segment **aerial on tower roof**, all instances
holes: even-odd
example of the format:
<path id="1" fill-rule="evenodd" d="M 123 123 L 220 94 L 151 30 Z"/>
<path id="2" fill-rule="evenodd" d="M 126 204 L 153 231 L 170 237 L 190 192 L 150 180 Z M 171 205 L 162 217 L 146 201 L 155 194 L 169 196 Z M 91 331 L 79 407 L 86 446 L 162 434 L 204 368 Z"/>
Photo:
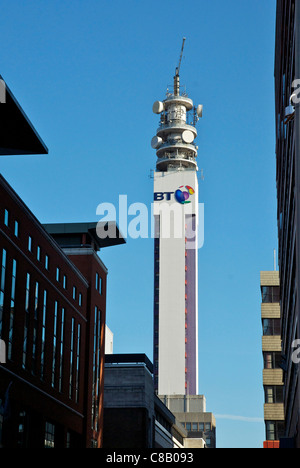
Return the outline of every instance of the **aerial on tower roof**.
<path id="1" fill-rule="evenodd" d="M 201 105 L 194 107 L 193 102 L 185 93 L 180 94 L 180 80 L 179 73 L 186 39 L 184 36 L 180 56 L 179 63 L 175 70 L 174 83 L 174 90 L 172 94 L 168 92 L 165 101 L 156 101 L 153 105 L 153 113 L 161 115 L 159 127 L 156 134 L 152 139 L 151 144 L 152 148 L 156 150 L 157 158 L 156 169 L 163 172 L 174 169 L 183 169 L 198 170 L 196 159 L 198 147 L 193 143 L 197 135 L 196 124 L 203 112 L 203 106 Z"/>
<path id="2" fill-rule="evenodd" d="M 179 75 L 182 58 L 183 54 L 184 46 L 186 38 L 184 36 L 183 40 L 181 52 L 178 66 L 175 71 L 174 82 L 174 95 L 178 95 L 180 94 L 180 90 Z"/>

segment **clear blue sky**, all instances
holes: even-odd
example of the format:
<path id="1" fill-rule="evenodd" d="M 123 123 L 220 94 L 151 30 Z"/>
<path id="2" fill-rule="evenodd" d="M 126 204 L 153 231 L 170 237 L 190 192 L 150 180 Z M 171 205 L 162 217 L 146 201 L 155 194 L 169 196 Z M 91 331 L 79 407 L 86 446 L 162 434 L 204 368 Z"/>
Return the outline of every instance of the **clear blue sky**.
<path id="1" fill-rule="evenodd" d="M 164 99 L 167 86 L 171 84 L 178 61 L 183 36 L 187 37 L 180 78 L 193 102 L 204 104 L 204 119 L 198 123 L 199 166 L 206 178 L 200 182 L 200 201 L 205 204 L 205 243 L 199 254 L 199 389 L 207 398 L 207 410 L 217 415 L 217 444 L 219 448 L 228 447 L 261 448 L 264 440 L 260 300 L 260 270 L 273 269 L 273 249 L 277 247 L 276 216 L 274 87 L 275 0 L 193 0 L 184 3 L 178 0 L 127 1 L 117 0 L 29 1 L 3 0 L 1 4 L 0 27 L 1 33 L 0 72 L 49 148 L 49 156 L 2 157 L 0 161 L 2 174 L 42 222 L 97 221 L 96 208 L 100 202 L 117 203 L 119 194 L 128 194 L 128 203 L 139 202 L 151 205 L 154 181 L 148 177 L 155 164 L 155 153 L 149 145 L 159 123 L 152 111 L 153 101 Z M 129 240 L 127 245 L 103 251 L 101 255 L 109 270 L 107 323 L 114 333 L 114 352 L 142 352 L 152 358 L 153 240 Z"/>

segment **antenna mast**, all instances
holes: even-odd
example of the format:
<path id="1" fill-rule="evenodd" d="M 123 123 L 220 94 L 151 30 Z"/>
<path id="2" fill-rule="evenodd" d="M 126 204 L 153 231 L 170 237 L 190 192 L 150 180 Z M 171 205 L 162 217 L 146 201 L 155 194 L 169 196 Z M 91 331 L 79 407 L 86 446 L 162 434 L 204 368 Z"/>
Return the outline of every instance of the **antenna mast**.
<path id="1" fill-rule="evenodd" d="M 180 94 L 180 90 L 179 73 L 181 64 L 183 53 L 185 42 L 186 38 L 184 36 L 183 41 L 180 56 L 178 67 L 176 67 L 174 79 L 174 95 L 177 96 Z"/>
<path id="2" fill-rule="evenodd" d="M 202 117 L 203 106 L 201 105 L 195 108 L 192 100 L 184 93 L 180 94 L 179 78 L 180 68 L 183 56 L 184 45 L 186 38 L 183 39 L 179 61 L 178 65 L 175 70 L 174 83 L 174 90 L 172 94 L 168 92 L 165 101 L 155 101 L 153 105 L 152 109 L 155 114 L 160 115 L 160 126 L 151 141 L 152 148 L 156 150 L 157 160 L 155 169 L 159 172 L 164 172 L 178 170 L 198 170 L 197 161 L 197 155 L 198 147 L 194 142 L 197 136 L 197 131 L 195 126 L 198 118 Z M 193 111 L 194 121 L 190 122 L 190 116 L 189 111 Z"/>

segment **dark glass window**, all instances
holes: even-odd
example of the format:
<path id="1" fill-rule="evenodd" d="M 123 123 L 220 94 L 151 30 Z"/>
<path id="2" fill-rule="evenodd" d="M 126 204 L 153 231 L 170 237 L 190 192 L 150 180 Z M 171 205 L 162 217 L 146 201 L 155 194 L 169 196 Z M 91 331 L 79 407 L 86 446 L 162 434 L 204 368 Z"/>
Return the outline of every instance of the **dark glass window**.
<path id="1" fill-rule="evenodd" d="M 46 324 L 47 304 L 47 292 L 48 291 L 44 290 L 43 301 L 43 306 L 42 325 L 42 334 L 41 353 L 41 379 L 45 378 L 44 377 L 45 356 L 45 352 L 46 334 Z"/>
<path id="2" fill-rule="evenodd" d="M 59 367 L 59 389 L 60 393 L 62 391 L 63 371 L 63 365 L 64 345 L 64 330 L 65 314 L 65 310 L 66 309 L 62 308 L 61 315 L 61 323 L 60 342 L 60 353 L 59 360 L 60 358 Z"/>
<path id="3" fill-rule="evenodd" d="M 283 386 L 266 386 L 265 389 L 265 403 L 270 404 L 284 403 L 283 402 Z"/>
<path id="4" fill-rule="evenodd" d="M 29 321 L 29 317 L 30 293 L 30 289 L 31 277 L 29 273 L 27 273 L 26 280 L 25 304 L 25 320 L 24 327 L 23 348 L 23 367 L 25 370 L 27 363 L 27 353 L 28 337 Z"/>
<path id="5" fill-rule="evenodd" d="M 280 319 L 264 319 L 262 320 L 263 328 L 263 335 L 266 336 L 276 336 L 281 334 L 280 323 Z"/>
<path id="6" fill-rule="evenodd" d="M 53 344 L 52 363 L 52 386 L 53 388 L 55 384 L 56 370 L 56 366 L 57 346 L 57 335 L 58 315 L 58 303 L 59 302 L 55 301 L 54 314 L 54 323 L 53 340 Z"/>
<path id="7" fill-rule="evenodd" d="M 8 359 L 12 359 L 12 353 L 13 337 L 14 327 L 15 305 L 15 297 L 16 283 L 17 267 L 17 263 L 15 259 L 13 261 L 12 275 L 11 292 L 10 317 L 9 322 L 9 331 L 8 352 Z"/>
<path id="8" fill-rule="evenodd" d="M 55 426 L 52 424 L 48 422 L 46 422 L 45 431 L 44 448 L 55 448 Z"/>
<path id="9" fill-rule="evenodd" d="M 69 383 L 69 398 L 71 399 L 73 395 L 73 365 L 74 345 L 74 338 L 75 328 L 74 330 L 75 324 L 75 320 L 76 319 L 72 318 L 71 341 L 71 345 L 70 350 L 71 350 L 70 355 L 70 364 Z"/>
<path id="10" fill-rule="evenodd" d="M 282 361 L 281 353 L 277 352 L 265 352 L 263 353 L 264 359 L 264 369 L 279 369 Z"/>
<path id="11" fill-rule="evenodd" d="M 263 286 L 262 289 L 262 302 L 265 303 L 273 303 L 280 302 L 280 287 L 278 286 Z"/>
<path id="12" fill-rule="evenodd" d="M 32 374 L 36 374 L 37 369 L 36 368 L 36 356 L 37 350 L 38 330 L 39 318 L 38 314 L 39 302 L 39 283 L 37 282 L 35 284 L 34 303 L 34 307 L 33 328 L 33 338 L 32 359 Z"/>
<path id="13" fill-rule="evenodd" d="M 0 339 L 2 335 L 3 310 L 4 306 L 5 282 L 6 274 L 6 261 L 7 253 L 5 249 L 3 249 L 2 254 L 1 274 L 0 281 Z"/>
<path id="14" fill-rule="evenodd" d="M 100 275 L 96 272 L 96 276 L 95 285 L 98 292 L 102 295 L 103 293 L 103 280 Z"/>
<path id="15" fill-rule="evenodd" d="M 17 442 L 18 448 L 27 448 L 27 444 L 28 426 L 28 416 L 26 412 L 25 411 L 21 411 L 19 412 L 18 429 L 18 435 Z"/>
<path id="16" fill-rule="evenodd" d="M 7 209 L 5 209 L 4 216 L 4 223 L 8 228 L 9 222 L 9 213 Z"/>
<path id="17" fill-rule="evenodd" d="M 14 234 L 17 238 L 19 234 L 19 225 L 18 221 L 15 221 L 15 222 Z"/>
<path id="18" fill-rule="evenodd" d="M 282 437 L 284 436 L 284 423 L 273 421 L 266 421 L 266 432 L 267 440 L 273 441 L 274 440 L 278 440 Z"/>
<path id="19" fill-rule="evenodd" d="M 81 333 L 81 326 L 82 325 L 78 324 L 77 329 L 77 341 L 76 360 L 76 373 L 75 384 L 76 388 L 75 393 L 76 402 L 80 401 L 79 400 L 79 383 L 80 363 L 80 353 Z"/>
<path id="20" fill-rule="evenodd" d="M 94 344 L 93 353 L 93 371 L 92 394 L 92 420 L 91 424 L 93 429 L 98 430 L 98 423 L 99 423 L 97 415 L 98 415 L 99 409 L 100 388 L 99 386 L 100 372 L 101 356 L 100 358 L 101 336 L 101 312 L 96 305 L 95 307 L 94 318 L 94 339 L 93 346 Z"/>
<path id="21" fill-rule="evenodd" d="M 276 426 L 275 422 L 269 421 L 267 422 L 266 423 L 266 430 L 267 440 L 274 441 L 272 440 L 276 440 Z"/>

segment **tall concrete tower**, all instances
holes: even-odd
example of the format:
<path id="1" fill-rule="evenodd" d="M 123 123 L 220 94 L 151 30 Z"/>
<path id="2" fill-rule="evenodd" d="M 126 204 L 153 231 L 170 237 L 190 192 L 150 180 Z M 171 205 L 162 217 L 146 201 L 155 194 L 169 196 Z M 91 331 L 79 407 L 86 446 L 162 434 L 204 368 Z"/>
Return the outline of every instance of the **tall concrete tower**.
<path id="1" fill-rule="evenodd" d="M 196 123 L 202 115 L 202 106 L 194 107 L 193 101 L 185 93 L 181 93 L 179 72 L 185 40 L 184 38 L 178 67 L 175 72 L 173 92 L 167 91 L 165 100 L 154 102 L 153 112 L 160 115 L 159 128 L 151 143 L 152 147 L 156 150 L 157 160 L 154 175 L 155 260 L 154 323 L 154 366 L 155 388 L 158 395 L 198 395 L 198 236 L 198 212 L 197 147 L 194 142 L 197 136 Z"/>

